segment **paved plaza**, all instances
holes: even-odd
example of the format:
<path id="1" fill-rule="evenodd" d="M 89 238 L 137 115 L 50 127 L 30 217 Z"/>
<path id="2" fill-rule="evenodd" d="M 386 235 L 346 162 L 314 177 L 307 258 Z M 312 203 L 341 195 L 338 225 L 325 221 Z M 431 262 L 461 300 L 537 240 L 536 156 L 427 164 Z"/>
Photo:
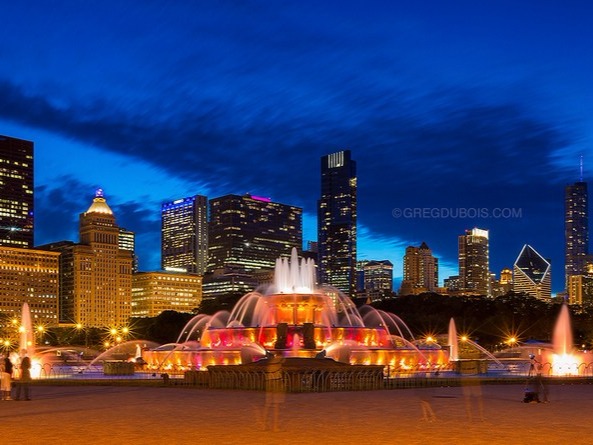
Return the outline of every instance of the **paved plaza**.
<path id="1" fill-rule="evenodd" d="M 429 444 L 433 443 L 464 444 L 574 444 L 593 444 L 593 385 L 550 385 L 550 403 L 528 404 L 522 402 L 524 387 L 516 385 L 486 385 L 471 389 L 472 398 L 464 396 L 463 388 L 455 387 L 329 393 L 287 394 L 280 410 L 280 431 L 265 430 L 262 418 L 265 404 L 265 394 L 260 392 L 213 390 L 177 387 L 105 386 L 32 386 L 32 401 L 0 401 L 0 443 L 47 444 L 87 443 L 110 444 L 305 444 Z M 431 404 L 437 419 L 432 422 L 422 420 L 422 400 Z M 471 412 L 466 411 L 466 401 L 472 401 Z M 478 409 L 481 401 L 484 413 Z"/>

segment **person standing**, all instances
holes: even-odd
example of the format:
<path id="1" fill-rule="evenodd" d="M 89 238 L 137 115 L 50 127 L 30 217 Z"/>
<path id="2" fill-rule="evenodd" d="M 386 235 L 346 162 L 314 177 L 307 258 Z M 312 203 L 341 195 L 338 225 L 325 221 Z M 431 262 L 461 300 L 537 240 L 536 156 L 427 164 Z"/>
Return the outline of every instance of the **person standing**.
<path id="1" fill-rule="evenodd" d="M 13 365 L 8 354 L 1 360 L 0 365 L 1 370 L 0 377 L 0 384 L 1 400 L 11 400 L 11 391 L 12 379 Z"/>
<path id="2" fill-rule="evenodd" d="M 264 430 L 270 429 L 275 432 L 280 431 L 280 406 L 285 402 L 286 392 L 285 384 L 283 376 L 283 371 L 284 357 L 269 357 L 264 376 L 265 382 L 265 401 L 263 417 L 263 422 Z"/>
<path id="3" fill-rule="evenodd" d="M 27 350 L 23 349 L 21 352 L 20 371 L 20 379 L 17 385 L 16 389 L 15 400 L 20 400 L 21 392 L 22 390 L 25 400 L 30 401 L 30 388 L 31 375 L 30 373 L 31 363 L 30 359 L 27 354 Z"/>

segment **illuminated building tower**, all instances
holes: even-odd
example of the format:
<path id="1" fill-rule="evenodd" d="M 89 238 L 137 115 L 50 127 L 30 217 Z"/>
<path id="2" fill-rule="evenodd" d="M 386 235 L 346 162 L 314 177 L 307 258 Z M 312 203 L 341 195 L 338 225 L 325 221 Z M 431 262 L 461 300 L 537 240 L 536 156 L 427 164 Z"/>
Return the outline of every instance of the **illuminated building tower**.
<path id="1" fill-rule="evenodd" d="M 59 262 L 59 253 L 40 250 L 8 247 L 0 247 L 0 302 L 0 315 L 11 319 L 15 316 L 20 322 L 23 303 L 28 302 L 33 324 L 44 326 L 56 326 L 58 322 Z"/>
<path id="2" fill-rule="evenodd" d="M 103 191 L 98 189 L 91 205 L 87 211 L 80 214 L 79 233 L 81 241 L 77 244 L 67 241 L 50 244 L 39 248 L 60 252 L 60 322 L 79 324 L 85 327 L 121 327 L 127 325 L 131 312 L 131 301 L 133 256 L 131 250 L 120 249 L 120 230 L 116 223 L 115 217 L 103 195 Z"/>
<path id="3" fill-rule="evenodd" d="M 587 183 L 581 181 L 565 187 L 565 283 L 568 289 L 569 276 L 574 275 L 581 275 L 584 271 L 586 259 L 588 252 L 589 237 L 588 218 L 588 200 Z"/>
<path id="4" fill-rule="evenodd" d="M 345 150 L 321 157 L 321 197 L 318 202 L 318 238 L 319 278 L 321 283 L 333 286 L 348 295 L 353 296 L 356 289 L 357 237 L 357 189 L 356 162 L 351 159 L 351 154 L 349 150 Z"/>
<path id="5" fill-rule="evenodd" d="M 551 267 L 550 262 L 545 259 L 529 245 L 524 245 L 514 264 L 513 275 L 514 291 L 518 293 L 524 293 L 536 298 L 548 300 L 551 298 Z"/>
<path id="6" fill-rule="evenodd" d="M 593 305 L 593 263 L 590 254 L 583 274 L 569 276 L 567 292 L 568 292 L 569 304 L 573 304 L 591 306 Z"/>
<path id="7" fill-rule="evenodd" d="M 134 273 L 138 271 L 138 258 L 135 252 L 135 233 L 124 228 L 119 228 L 119 249 L 124 250 L 131 251 L 133 259 L 133 263 L 132 270 Z"/>
<path id="8" fill-rule="evenodd" d="M 210 200 L 209 245 L 209 253 L 208 270 L 213 272 L 218 269 L 235 270 L 241 272 L 251 272 L 263 269 L 273 269 L 277 258 L 283 255 L 289 255 L 293 247 L 302 250 L 302 208 L 270 201 L 270 199 L 247 194 L 245 195 L 227 195 Z"/>
<path id="9" fill-rule="evenodd" d="M 180 270 L 201 275 L 205 274 L 208 258 L 208 225 L 207 212 L 208 202 L 207 197 L 200 195 L 195 195 L 162 204 L 161 213 L 161 267 L 165 270 Z"/>
<path id="10" fill-rule="evenodd" d="M 384 290 L 391 291 L 393 288 L 393 264 L 388 260 L 383 260 L 381 261 L 368 261 L 363 265 L 364 283 L 364 289 L 369 290 Z"/>
<path id="11" fill-rule="evenodd" d="M 162 312 L 168 310 L 190 313 L 200 305 L 202 298 L 202 277 L 197 274 L 183 273 L 164 271 L 156 272 L 140 272 L 133 275 L 132 298 L 132 303 L 131 317 L 156 317 Z"/>
<path id="12" fill-rule="evenodd" d="M 488 230 L 475 228 L 466 231 L 464 235 L 459 236 L 458 240 L 459 256 L 459 274 L 461 282 L 462 291 L 468 294 L 481 295 L 485 296 L 490 295 L 489 249 L 489 235 Z"/>
<path id="13" fill-rule="evenodd" d="M 499 283 L 504 286 L 505 285 L 512 285 L 513 281 L 513 274 L 512 270 L 508 268 L 503 268 L 500 274 L 500 278 Z"/>
<path id="14" fill-rule="evenodd" d="M 512 270 L 508 268 L 503 268 L 500 274 L 500 279 L 496 279 L 496 276 L 493 272 L 491 275 L 490 289 L 492 297 L 497 297 L 505 295 L 512 291 L 513 287 Z"/>
<path id="15" fill-rule="evenodd" d="M 0 246 L 30 248 L 34 247 L 34 221 L 33 217 L 34 197 L 33 142 L 22 140 L 0 135 Z"/>
<path id="16" fill-rule="evenodd" d="M 424 241 L 419 247 L 407 246 L 403 261 L 403 278 L 400 289 L 400 295 L 406 295 L 419 294 L 425 292 L 435 292 L 438 286 L 438 259 L 432 255 L 430 249 Z"/>

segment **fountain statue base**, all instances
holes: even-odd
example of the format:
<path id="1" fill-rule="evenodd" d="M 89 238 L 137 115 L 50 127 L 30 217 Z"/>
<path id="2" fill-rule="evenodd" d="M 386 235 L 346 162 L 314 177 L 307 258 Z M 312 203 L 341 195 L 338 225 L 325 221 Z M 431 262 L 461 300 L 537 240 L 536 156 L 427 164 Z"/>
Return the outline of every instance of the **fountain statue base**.
<path id="1" fill-rule="evenodd" d="M 292 357 L 264 359 L 257 362 L 239 365 L 214 365 L 208 367 L 208 387 L 218 389 L 265 390 L 266 373 L 272 360 L 274 360 L 275 370 L 282 375 L 283 388 L 287 392 L 316 392 L 362 390 L 375 390 L 383 387 L 384 367 L 380 365 L 351 365 L 328 359 Z M 203 371 L 188 371 L 185 375 L 185 381 L 205 386 Z"/>
<path id="2" fill-rule="evenodd" d="M 125 376 L 134 375 L 135 368 L 135 364 L 133 362 L 114 360 L 112 361 L 105 361 L 103 364 L 103 369 L 104 375 L 117 376 Z"/>
<path id="3" fill-rule="evenodd" d="M 455 362 L 454 368 L 456 373 L 464 375 L 469 375 L 486 374 L 488 371 L 488 360 L 477 360 L 471 359 L 463 360 L 463 359 Z"/>

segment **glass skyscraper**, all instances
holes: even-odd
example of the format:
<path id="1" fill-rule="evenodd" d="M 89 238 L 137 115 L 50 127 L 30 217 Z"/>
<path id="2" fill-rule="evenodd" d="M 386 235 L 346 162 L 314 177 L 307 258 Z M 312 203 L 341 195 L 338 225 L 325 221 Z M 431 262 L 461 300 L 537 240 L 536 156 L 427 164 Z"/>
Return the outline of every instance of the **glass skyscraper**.
<path id="1" fill-rule="evenodd" d="M 273 269 L 277 258 L 283 255 L 289 255 L 293 247 L 302 250 L 302 208 L 275 202 L 268 198 L 245 194 L 247 195 L 227 195 L 210 200 L 209 245 L 208 272 L 220 269 L 233 269 L 245 272 L 251 272 L 263 269 Z"/>
<path id="2" fill-rule="evenodd" d="M 464 235 L 459 236 L 458 240 L 459 256 L 459 274 L 462 290 L 465 293 L 481 295 L 485 296 L 490 295 L 489 249 L 489 234 L 488 230 L 475 228 L 466 231 Z"/>
<path id="3" fill-rule="evenodd" d="M 524 245 L 514 265 L 513 272 L 513 288 L 516 293 L 525 293 L 536 298 L 548 300 L 551 298 L 551 264 L 529 245 Z"/>
<path id="4" fill-rule="evenodd" d="M 403 261 L 403 278 L 400 289 L 400 295 L 404 295 L 419 294 L 425 292 L 435 292 L 438 285 L 438 258 L 434 257 L 431 250 L 424 241 L 419 247 L 411 246 L 407 246 Z"/>
<path id="5" fill-rule="evenodd" d="M 200 195 L 195 195 L 162 204 L 161 215 L 161 268 L 166 269 L 181 269 L 187 272 L 201 275 L 205 274 L 208 258 L 208 225 L 207 214 L 208 202 L 207 197 Z"/>
<path id="6" fill-rule="evenodd" d="M 587 183 L 581 181 L 565 187 L 565 286 L 568 291 L 569 276 L 580 275 L 584 273 L 587 260 L 589 239 L 588 214 L 588 198 Z"/>
<path id="7" fill-rule="evenodd" d="M 345 150 L 321 157 L 321 197 L 318 202 L 318 245 L 319 279 L 321 284 L 331 285 L 348 295 L 353 296 L 356 290 L 357 236 L 357 189 L 356 162 L 351 159 L 351 154 L 350 150 Z"/>
<path id="8" fill-rule="evenodd" d="M 0 245 L 10 247 L 32 248 L 34 244 L 34 216 L 33 211 L 34 203 L 33 142 L 0 135 Z"/>

